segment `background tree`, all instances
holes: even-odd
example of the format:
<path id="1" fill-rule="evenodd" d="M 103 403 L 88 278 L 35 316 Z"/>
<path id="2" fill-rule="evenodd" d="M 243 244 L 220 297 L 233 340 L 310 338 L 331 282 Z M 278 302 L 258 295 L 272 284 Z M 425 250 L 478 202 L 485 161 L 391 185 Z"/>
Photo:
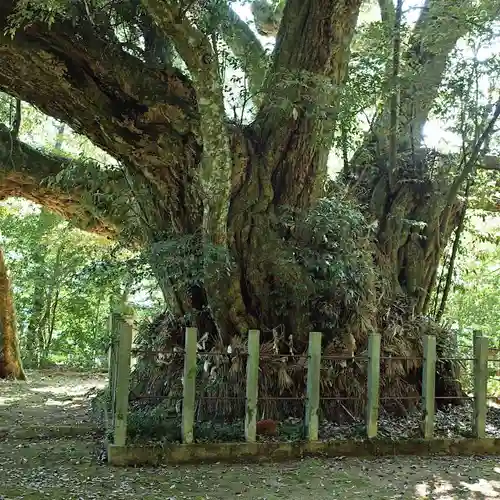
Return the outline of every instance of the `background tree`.
<path id="1" fill-rule="evenodd" d="M 10 281 L 6 267 L 2 250 L 0 248 L 0 298 L 1 296 L 0 308 L 0 378 L 12 378 L 22 380 L 26 380 L 19 349 L 14 302 Z"/>
<path id="2" fill-rule="evenodd" d="M 407 3 L 400 4 L 400 17 L 391 2 L 380 2 L 382 22 L 359 23 L 362 0 L 314 1 L 288 0 L 272 11 L 273 19 L 281 17 L 271 56 L 253 30 L 228 3 L 155 0 L 116 2 L 81 2 L 58 0 L 42 6 L 29 0 L 8 0 L 0 6 L 0 27 L 10 35 L 1 40 L 0 90 L 32 104 L 87 137 L 115 160 L 106 165 L 35 150 L 5 132 L 0 157 L 4 172 L 0 188 L 4 195 L 26 196 L 84 227 L 149 250 L 149 259 L 172 311 L 151 335 L 151 342 L 168 346 L 182 341 L 183 324 L 196 324 L 210 339 L 207 347 L 226 351 L 228 344 L 242 345 L 249 326 L 262 329 L 265 349 L 274 347 L 284 353 L 304 351 L 309 329 L 323 330 L 326 352 L 362 353 L 369 330 L 382 331 L 384 351 L 398 355 L 419 354 L 421 333 L 437 331 L 442 349 L 446 336 L 421 316 L 426 312 L 442 253 L 461 215 L 463 189 L 490 146 L 500 106 L 491 101 L 480 135 L 470 137 L 458 155 L 441 155 L 422 147 L 423 128 L 436 108 L 457 42 L 469 36 L 489 43 L 495 39 L 494 20 L 500 9 L 498 0 L 467 1 L 432 0 L 416 5 L 421 12 L 413 25 L 407 21 Z M 262 392 L 301 392 L 305 374 L 299 364 L 268 366 Z M 326 386 L 339 395 L 358 395 L 363 389 L 363 368 L 354 361 L 329 370 Z M 383 374 L 385 394 L 408 394 L 415 390 L 417 363 L 393 364 Z M 332 147 L 340 145 L 344 162 L 341 179 L 328 183 L 328 157 Z M 169 391 L 161 377 L 151 375 L 152 362 L 138 375 L 151 390 Z M 238 88 L 238 74 L 242 76 L 238 106 L 228 107 L 226 86 Z M 253 8 L 258 33 L 275 34 L 262 21 L 261 9 Z M 368 129 L 357 126 L 360 112 L 370 116 Z M 440 384 L 440 391 L 458 390 L 452 385 Z M 242 384 L 231 384 L 237 394 Z"/>
<path id="3" fill-rule="evenodd" d="M 0 205 L 0 231 L 8 265 L 12 275 L 14 296 L 17 307 L 18 338 L 25 366 L 29 368 L 49 366 L 55 364 L 83 368 L 93 368 L 103 363 L 109 341 L 108 322 L 111 301 L 126 285 L 132 300 L 135 296 L 140 314 L 155 311 L 155 289 L 148 291 L 148 270 L 141 264 L 140 257 L 104 238 L 74 228 L 58 216 L 23 200 L 12 199 Z M 128 269 L 132 265 L 135 273 L 132 281 Z M 139 283 L 141 287 L 140 294 L 133 294 Z"/>

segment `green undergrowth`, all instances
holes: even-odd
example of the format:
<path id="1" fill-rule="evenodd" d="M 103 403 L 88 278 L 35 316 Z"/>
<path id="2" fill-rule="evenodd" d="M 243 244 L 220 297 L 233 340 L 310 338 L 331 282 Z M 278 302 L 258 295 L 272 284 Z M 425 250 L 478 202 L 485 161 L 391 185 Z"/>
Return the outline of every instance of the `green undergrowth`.
<path id="1" fill-rule="evenodd" d="M 134 441 L 148 441 L 181 442 L 181 416 L 173 416 L 166 414 L 160 406 L 147 410 L 136 410 L 129 413 L 128 420 L 128 437 Z M 236 442 L 245 440 L 244 427 L 244 420 L 228 421 L 195 421 L 194 432 L 196 442 Z M 273 437 L 262 437 L 262 439 L 272 439 L 282 441 L 299 441 L 303 439 L 303 423 L 298 423 L 285 422 L 278 425 L 278 435 Z"/>
<path id="2" fill-rule="evenodd" d="M 131 442 L 140 443 L 160 442 L 165 443 L 181 443 L 181 415 L 162 404 L 155 406 L 131 406 L 128 416 L 128 438 Z M 437 410 L 435 422 L 435 438 L 471 437 L 473 409 L 472 403 L 461 405 L 454 405 Z M 226 421 L 220 419 L 198 420 L 194 422 L 194 434 L 195 442 L 202 443 L 243 442 L 245 438 L 244 433 L 244 419 Z M 385 439 L 408 439 L 421 437 L 421 422 L 423 417 L 421 409 L 416 409 L 403 416 L 393 416 L 383 413 L 379 417 L 378 436 Z M 319 439 L 323 441 L 342 440 L 357 440 L 366 438 L 366 427 L 363 419 L 355 419 L 342 425 L 320 418 Z M 302 421 L 290 418 L 278 423 L 278 436 L 257 436 L 258 441 L 296 442 L 304 439 L 304 429 Z M 500 437 L 500 408 L 489 407 L 488 412 L 488 420 L 487 433 L 489 437 Z M 103 390 L 101 405 L 109 404 L 109 397 Z M 99 422 L 101 429 L 105 427 Z M 108 437 L 113 438 L 109 432 Z M 94 402 L 94 407 L 99 406 Z M 95 415 L 99 414 L 96 410 Z"/>
<path id="3" fill-rule="evenodd" d="M 173 416 L 165 413 L 161 407 L 131 411 L 128 417 L 128 438 L 136 442 L 148 442 L 155 441 L 177 443 L 181 443 L 181 419 L 180 415 Z M 229 422 L 220 420 L 196 421 L 194 425 L 194 432 L 195 442 L 202 443 L 241 442 L 245 441 L 244 419 Z M 279 422 L 276 436 L 257 436 L 257 440 L 265 441 L 295 442 L 304 440 L 304 429 L 303 422 L 294 420 Z M 365 424 L 351 424 L 348 429 L 348 434 L 339 432 L 338 428 L 329 429 L 329 425 L 322 425 L 320 429 L 320 439 L 326 440 L 337 439 L 362 439 L 365 435 Z"/>
<path id="4" fill-rule="evenodd" d="M 156 441 L 177 443 L 181 442 L 181 415 L 173 412 L 161 404 L 156 406 L 130 408 L 127 421 L 127 431 L 129 439 L 136 442 L 147 442 Z M 244 425 L 244 419 L 235 420 L 230 422 L 218 419 L 214 420 L 195 421 L 194 432 L 196 442 L 236 442 L 245 440 Z M 303 437 L 303 424 L 299 422 L 290 422 L 286 421 L 278 424 L 278 435 L 273 437 L 265 437 L 261 439 L 272 439 L 282 441 L 300 441 Z M 105 390 L 99 393 L 92 403 L 94 421 L 102 425 L 106 424 L 104 416 L 104 408 L 110 408 L 111 402 L 109 391 Z M 108 437 L 112 438 L 110 432 Z"/>

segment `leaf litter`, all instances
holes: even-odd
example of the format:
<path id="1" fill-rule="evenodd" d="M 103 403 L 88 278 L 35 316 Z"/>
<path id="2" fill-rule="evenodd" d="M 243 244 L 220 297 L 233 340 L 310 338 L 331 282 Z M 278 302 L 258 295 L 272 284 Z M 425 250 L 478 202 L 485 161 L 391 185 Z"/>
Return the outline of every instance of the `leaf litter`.
<path id="1" fill-rule="evenodd" d="M 100 440 L 88 436 L 84 439 L 56 438 L 26 442 L 7 438 L 0 442 L 0 500 L 34 500 L 46 498 L 56 500 L 133 499 L 160 500 L 244 498 L 258 500 L 288 499 L 297 500 L 314 495 L 316 500 L 341 498 L 345 500 L 363 498 L 378 500 L 404 498 L 413 499 L 475 499 L 500 498 L 500 464 L 495 458 L 473 457 L 441 457 L 437 458 L 399 457 L 372 459 L 339 458 L 335 459 L 305 459 L 285 464 L 169 466 L 154 468 L 113 468 L 99 460 L 102 444 Z M 45 423 L 62 422 L 90 422 L 90 402 L 84 408 L 82 391 L 89 392 L 84 380 L 93 380 L 98 385 L 103 382 L 102 377 L 83 377 L 80 373 L 55 377 L 33 377 L 33 384 L 0 383 L 0 418 L 3 425 L 41 424 L 37 420 L 36 401 L 41 405 L 39 415 Z M 80 400 L 78 405 L 67 404 L 63 412 L 57 405 L 43 405 L 48 399 L 47 392 L 38 392 L 46 395 L 35 401 L 30 393 L 30 388 L 67 388 L 56 393 L 61 400 L 72 400 L 77 396 Z M 382 421 L 382 428 L 392 428 L 397 424 L 388 425 Z M 55 412 L 52 420 L 47 406 Z M 20 421 L 16 418 L 20 412 L 25 416 Z M 9 415 L 15 407 L 14 417 Z"/>

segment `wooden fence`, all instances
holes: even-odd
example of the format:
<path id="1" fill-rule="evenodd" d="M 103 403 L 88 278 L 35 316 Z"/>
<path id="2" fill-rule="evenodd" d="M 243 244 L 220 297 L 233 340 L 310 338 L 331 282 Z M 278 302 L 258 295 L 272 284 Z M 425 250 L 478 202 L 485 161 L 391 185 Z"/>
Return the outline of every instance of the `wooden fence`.
<path id="1" fill-rule="evenodd" d="M 130 309 L 122 308 L 111 315 L 111 330 L 114 340 L 111 344 L 110 354 L 109 375 L 111 394 L 111 412 L 114 446 L 126 446 L 131 357 L 134 327 L 133 322 L 133 315 Z M 307 385 L 305 401 L 305 436 L 308 441 L 317 441 L 319 426 L 321 352 L 322 333 L 318 332 L 310 332 L 307 360 Z M 193 443 L 196 394 L 197 350 L 198 333 L 196 328 L 186 328 L 185 340 L 181 434 L 184 445 Z M 475 438 L 485 438 L 487 403 L 488 359 L 488 339 L 477 332 L 474 338 L 473 358 L 474 368 L 474 400 L 473 433 Z M 251 329 L 248 333 L 247 351 L 245 431 L 245 440 L 251 443 L 256 441 L 260 339 L 260 331 Z M 421 425 L 421 434 L 424 439 L 432 439 L 434 435 L 435 405 L 436 341 L 435 336 L 424 336 L 423 343 L 422 389 L 421 395 L 423 415 Z M 370 439 L 376 438 L 378 424 L 381 338 L 380 334 L 374 333 L 369 336 L 367 360 L 367 403 L 365 415 L 366 429 L 366 437 Z"/>

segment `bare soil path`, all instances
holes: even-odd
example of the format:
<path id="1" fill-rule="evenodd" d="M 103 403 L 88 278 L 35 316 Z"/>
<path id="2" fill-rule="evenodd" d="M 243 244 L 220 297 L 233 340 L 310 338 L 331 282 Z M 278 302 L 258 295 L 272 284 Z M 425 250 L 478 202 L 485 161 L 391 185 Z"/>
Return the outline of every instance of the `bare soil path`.
<path id="1" fill-rule="evenodd" d="M 288 464 L 172 466 L 157 468 L 137 468 L 121 469 L 109 467 L 98 460 L 101 443 L 89 437 L 25 441 L 0 439 L 0 500 L 72 500 L 121 499 L 168 500 L 197 499 L 201 500 L 230 499 L 275 500 L 279 499 L 300 500 L 312 498 L 316 500 L 337 499 L 348 500 L 433 499 L 440 500 L 463 499 L 500 499 L 500 461 L 492 458 L 446 458 L 393 457 L 382 459 L 306 459 Z M 29 384 L 0 382 L 0 425 L 23 425 L 89 423 L 89 401 L 83 396 L 94 387 L 103 387 L 105 378 L 98 375 L 40 373 L 31 375 Z"/>
<path id="2" fill-rule="evenodd" d="M 78 425 L 90 423 L 90 393 L 103 388 L 106 384 L 107 377 L 103 374 L 95 373 L 84 373 L 47 370 L 48 371 L 28 372 L 28 382 L 17 382 L 0 380 L 0 427 L 51 425 Z"/>

